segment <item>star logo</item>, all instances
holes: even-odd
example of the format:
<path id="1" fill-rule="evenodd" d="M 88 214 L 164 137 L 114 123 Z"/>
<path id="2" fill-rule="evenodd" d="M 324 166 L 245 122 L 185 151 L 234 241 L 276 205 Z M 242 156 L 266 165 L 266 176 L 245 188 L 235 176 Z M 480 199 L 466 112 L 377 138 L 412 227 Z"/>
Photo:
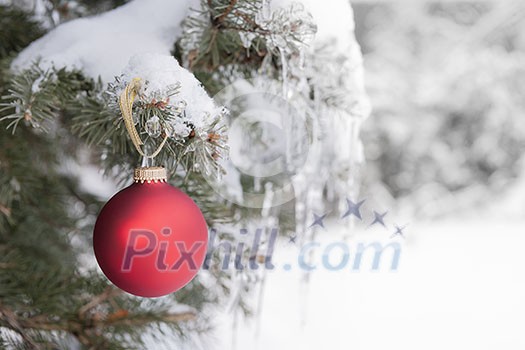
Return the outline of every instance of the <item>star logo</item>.
<path id="1" fill-rule="evenodd" d="M 325 214 L 320 216 L 314 213 L 314 222 L 309 226 L 310 228 L 315 226 L 319 226 L 323 228 L 325 228 L 324 223 L 323 221 L 328 214 Z"/>
<path id="2" fill-rule="evenodd" d="M 348 208 L 341 218 L 342 219 L 347 217 L 353 215 L 359 219 L 359 220 L 363 220 L 362 219 L 360 211 L 360 208 L 365 201 L 366 200 L 363 200 L 357 203 L 355 203 L 351 200 L 350 199 L 346 199 Z"/>
<path id="3" fill-rule="evenodd" d="M 294 244 L 294 245 L 296 244 L 297 236 L 295 235 L 293 235 L 289 237 L 289 244 Z"/>
<path id="4" fill-rule="evenodd" d="M 398 236 L 402 236 L 400 237 L 405 238 L 403 230 L 409 225 L 405 225 L 401 227 L 394 225 L 395 231 L 390 238 L 392 238 Z"/>
<path id="5" fill-rule="evenodd" d="M 387 215 L 388 211 L 385 211 L 385 212 L 381 214 L 376 211 L 374 211 L 374 219 L 373 221 L 368 227 L 378 224 L 386 228 L 386 226 L 384 222 L 384 217 Z"/>

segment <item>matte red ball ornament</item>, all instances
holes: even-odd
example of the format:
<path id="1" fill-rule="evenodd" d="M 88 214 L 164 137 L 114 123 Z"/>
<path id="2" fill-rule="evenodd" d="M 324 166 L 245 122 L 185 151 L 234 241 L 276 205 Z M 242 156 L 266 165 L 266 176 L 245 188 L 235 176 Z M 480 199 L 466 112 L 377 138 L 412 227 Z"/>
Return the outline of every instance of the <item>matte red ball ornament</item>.
<path id="1" fill-rule="evenodd" d="M 180 190 L 166 183 L 166 172 L 164 168 L 153 167 L 135 169 L 135 183 L 116 194 L 103 208 L 96 221 L 93 239 L 95 255 L 100 267 L 109 280 L 128 293 L 144 297 L 160 297 L 177 291 L 193 279 L 204 262 L 208 240 L 208 232 L 205 220 L 199 208 L 190 197 Z"/>

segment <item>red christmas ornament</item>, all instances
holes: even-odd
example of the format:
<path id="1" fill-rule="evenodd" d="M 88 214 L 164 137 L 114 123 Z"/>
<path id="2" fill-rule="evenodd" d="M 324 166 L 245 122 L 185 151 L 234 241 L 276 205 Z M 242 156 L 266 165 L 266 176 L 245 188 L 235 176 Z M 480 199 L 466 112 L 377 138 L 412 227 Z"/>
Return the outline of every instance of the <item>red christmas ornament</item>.
<path id="1" fill-rule="evenodd" d="M 109 280 L 125 291 L 138 296 L 147 297 L 159 297 L 177 291 L 193 279 L 204 262 L 208 240 L 208 232 L 205 220 L 200 210 L 190 197 L 178 189 L 166 183 L 166 173 L 165 168 L 140 168 L 135 170 L 135 183 L 116 194 L 103 208 L 96 222 L 93 239 L 95 255 L 100 267 Z"/>

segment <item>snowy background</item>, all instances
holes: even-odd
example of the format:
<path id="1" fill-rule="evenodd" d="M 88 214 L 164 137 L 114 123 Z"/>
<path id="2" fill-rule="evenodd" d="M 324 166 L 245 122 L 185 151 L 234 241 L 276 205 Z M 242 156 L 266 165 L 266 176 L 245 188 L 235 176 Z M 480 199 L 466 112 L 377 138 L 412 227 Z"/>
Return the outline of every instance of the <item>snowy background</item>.
<path id="1" fill-rule="evenodd" d="M 525 3 L 518 1 L 467 2 L 353 2 L 356 21 L 356 34 L 364 54 L 367 88 L 374 109 L 362 132 L 366 162 L 362 175 L 361 199 L 367 198 L 365 209 L 390 211 L 384 220 L 392 233 L 394 224 L 407 225 L 404 239 L 393 238 L 403 246 L 398 270 L 314 271 L 306 284 L 303 272 L 278 269 L 269 273 L 263 293 L 261 314 L 249 319 L 223 311 L 213 342 L 220 349 L 404 349 L 523 349 L 525 345 L 525 253 L 525 166 L 523 154 L 525 139 L 523 119 L 525 108 Z M 348 242 L 389 242 L 390 234 L 358 222 Z M 296 259 L 296 247 L 283 240 L 275 259 L 278 265 Z M 318 240 L 335 241 L 346 231 L 333 220 Z"/>

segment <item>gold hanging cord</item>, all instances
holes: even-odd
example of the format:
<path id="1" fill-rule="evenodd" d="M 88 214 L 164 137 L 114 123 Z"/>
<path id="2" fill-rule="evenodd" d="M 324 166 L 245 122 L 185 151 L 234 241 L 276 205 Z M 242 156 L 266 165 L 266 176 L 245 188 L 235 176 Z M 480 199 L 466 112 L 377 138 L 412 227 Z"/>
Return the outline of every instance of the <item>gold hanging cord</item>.
<path id="1" fill-rule="evenodd" d="M 121 94 L 119 100 L 120 110 L 121 110 L 125 125 L 132 142 L 141 156 L 148 158 L 153 158 L 158 155 L 164 146 L 169 136 L 166 135 L 156 150 L 150 155 L 146 155 L 141 146 L 145 145 L 141 139 L 133 121 L 132 111 L 134 102 L 139 90 L 141 82 L 141 78 L 134 78 L 125 88 Z"/>

